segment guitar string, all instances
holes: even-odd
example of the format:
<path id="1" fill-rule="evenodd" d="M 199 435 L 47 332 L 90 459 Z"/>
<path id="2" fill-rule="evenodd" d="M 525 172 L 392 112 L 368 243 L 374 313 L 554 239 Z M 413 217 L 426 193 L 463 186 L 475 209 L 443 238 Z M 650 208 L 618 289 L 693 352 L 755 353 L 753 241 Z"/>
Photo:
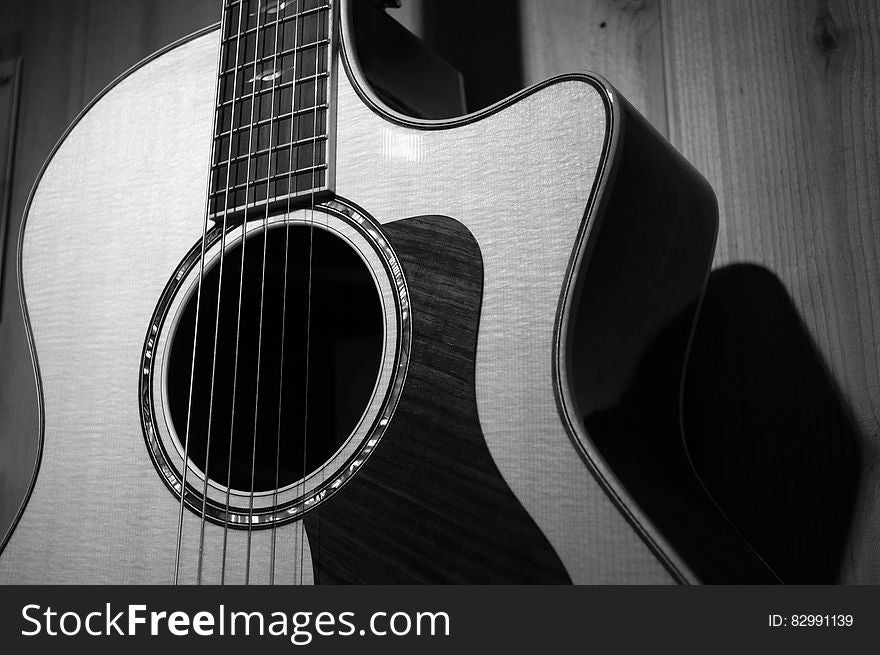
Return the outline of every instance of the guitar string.
<path id="1" fill-rule="evenodd" d="M 309 232 L 308 286 L 307 296 L 306 335 L 305 388 L 303 462 L 303 492 L 305 488 L 305 480 L 307 468 L 308 418 L 309 394 L 311 316 L 313 259 L 313 246 L 315 199 L 316 158 L 317 148 L 317 141 L 312 141 L 311 194 Z M 315 56 L 314 95 L 313 107 L 317 107 L 319 86 L 318 71 L 320 59 L 320 46 L 316 46 Z M 324 12 L 319 9 L 316 21 L 316 43 L 319 39 Z M 304 535 L 298 564 L 302 572 L 304 568 Z M 317 134 L 317 108 L 313 115 L 313 136 Z M 326 18 L 328 33 L 332 26 L 331 19 L 333 14 L 329 11 Z M 320 520 L 318 524 L 316 551 L 320 551 Z M 329 98 L 329 79 L 325 92 Z M 328 74 L 329 72 L 329 54 L 330 50 L 328 47 Z M 322 485 L 324 480 L 324 471 L 322 467 Z M 320 518 L 320 505 L 318 510 Z"/>
<path id="2" fill-rule="evenodd" d="M 296 139 L 294 139 L 294 109 L 296 105 L 297 72 L 297 55 L 299 20 L 299 0 L 295 0 L 294 8 L 293 71 L 293 80 L 291 90 L 291 112 L 289 142 L 289 154 L 286 209 L 284 220 L 285 231 L 282 300 L 281 343 L 279 373 L 278 406 L 276 433 L 276 453 L 274 489 L 272 506 L 277 508 L 277 500 L 279 483 L 281 431 L 284 382 L 284 367 L 287 303 L 290 218 L 291 194 L 296 191 L 291 189 L 291 182 L 295 183 L 293 172 L 298 162 L 294 163 L 294 143 L 299 141 L 300 131 L 296 131 Z M 275 583 L 277 524 L 277 514 L 273 520 L 270 554 L 270 585 Z"/>
<path id="3" fill-rule="evenodd" d="M 241 31 L 244 3 L 240 2 L 239 7 L 238 25 L 235 46 L 234 68 L 232 82 L 232 102 L 230 108 L 230 134 L 227 152 L 227 168 L 221 236 L 219 275 L 213 343 L 212 365 L 210 385 L 204 477 L 200 528 L 197 584 L 201 584 L 203 572 L 206 507 L 209 474 L 210 452 L 213 418 L 214 397 L 220 317 L 220 308 L 224 275 L 224 266 L 228 221 L 229 199 L 229 189 L 232 167 L 232 153 L 234 118 L 236 107 L 236 88 L 238 77 Z M 221 77 L 226 77 L 229 71 L 223 71 L 224 64 L 221 58 Z"/>
<path id="4" fill-rule="evenodd" d="M 257 442 L 260 400 L 260 378 L 262 361 L 263 329 L 267 250 L 268 235 L 269 191 L 272 175 L 272 130 L 274 119 L 274 100 L 279 76 L 277 70 L 279 11 L 276 11 L 274 50 L 271 81 L 272 85 L 269 107 L 269 119 L 265 211 L 263 217 L 263 239 L 259 318 L 258 322 L 254 412 L 251 464 L 251 475 L 248 514 L 245 580 L 245 585 L 249 584 L 250 577 L 253 527 L 253 516 Z M 258 10 L 257 21 L 258 27 L 261 13 L 268 17 L 268 9 L 262 12 Z M 257 81 L 264 82 L 264 74 L 258 80 L 255 74 L 254 85 L 255 94 Z M 264 19 L 264 34 L 267 30 L 265 18 Z"/>
<path id="5" fill-rule="evenodd" d="M 248 133 L 248 152 L 244 193 L 244 214 L 242 218 L 241 255 L 234 358 L 234 364 L 229 444 L 225 501 L 225 513 L 222 550 L 221 585 L 225 583 L 225 578 L 228 549 L 228 533 L 231 487 L 231 474 L 233 445 L 236 411 L 236 404 L 238 377 L 238 362 L 240 350 L 240 332 L 242 309 L 243 285 L 245 266 L 247 234 L 247 214 L 248 196 L 250 188 L 250 178 L 251 164 L 253 157 L 253 143 L 254 111 L 256 96 L 256 84 L 260 27 L 259 22 L 260 0 L 257 0 L 257 18 L 254 42 L 254 75 L 251 96 L 251 103 Z M 247 2 L 250 9 L 251 0 L 241 0 L 242 4 Z M 246 83 L 242 83 L 243 93 Z"/>
<path id="6" fill-rule="evenodd" d="M 200 315 L 201 295 L 204 272 L 204 261 L 208 219 L 210 211 L 210 192 L 205 202 L 205 212 L 203 218 L 201 245 L 199 278 L 196 299 L 196 313 L 194 329 L 187 408 L 187 415 L 184 442 L 183 473 L 181 477 L 180 498 L 176 542 L 175 569 L 173 583 L 176 587 L 179 581 L 183 526 L 183 515 L 186 490 L 186 480 L 189 467 L 188 453 L 191 422 L 193 389 L 195 373 L 196 347 L 198 340 L 198 327 Z M 208 169 L 208 189 L 210 189 L 211 179 L 213 175 L 212 166 L 215 149 L 215 143 L 212 137 L 211 152 Z M 221 39 L 225 33 L 226 25 L 226 13 L 225 6 L 221 16 Z M 220 81 L 218 76 L 215 85 L 215 107 L 219 105 Z M 219 70 L 222 59 L 222 45 L 218 53 L 217 71 Z M 222 120 L 218 114 L 217 121 Z"/>

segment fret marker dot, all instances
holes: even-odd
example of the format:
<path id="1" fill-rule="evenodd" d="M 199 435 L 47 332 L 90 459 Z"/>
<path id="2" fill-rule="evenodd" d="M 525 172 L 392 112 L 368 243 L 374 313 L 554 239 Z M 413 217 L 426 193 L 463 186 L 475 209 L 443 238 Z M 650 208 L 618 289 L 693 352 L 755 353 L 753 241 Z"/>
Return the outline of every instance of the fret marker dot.
<path id="1" fill-rule="evenodd" d="M 265 10 L 267 14 L 277 13 L 284 10 L 289 4 L 285 1 L 279 2 L 272 2 L 267 6 Z"/>
<path id="2" fill-rule="evenodd" d="M 249 84 L 253 83 L 258 80 L 262 82 L 266 82 L 271 81 L 277 79 L 283 75 L 281 71 L 270 70 L 259 74 L 249 79 L 247 83 Z"/>

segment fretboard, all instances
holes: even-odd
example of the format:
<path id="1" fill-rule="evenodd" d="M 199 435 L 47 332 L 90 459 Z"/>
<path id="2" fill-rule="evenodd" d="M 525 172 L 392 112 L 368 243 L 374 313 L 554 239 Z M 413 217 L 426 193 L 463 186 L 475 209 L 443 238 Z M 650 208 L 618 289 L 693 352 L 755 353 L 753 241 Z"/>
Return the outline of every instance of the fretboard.
<path id="1" fill-rule="evenodd" d="M 332 88 L 330 55 L 333 36 L 331 0 L 224 0 L 218 95 L 216 109 L 209 211 L 214 220 L 229 218 L 288 201 L 294 202 L 328 189 L 328 177 Z"/>

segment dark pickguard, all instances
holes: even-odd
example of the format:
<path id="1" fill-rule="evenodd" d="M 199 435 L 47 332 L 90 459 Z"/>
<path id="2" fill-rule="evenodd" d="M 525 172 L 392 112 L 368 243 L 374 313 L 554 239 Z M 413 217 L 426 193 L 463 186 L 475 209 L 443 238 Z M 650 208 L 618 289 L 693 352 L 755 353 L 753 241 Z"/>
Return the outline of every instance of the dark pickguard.
<path id="1" fill-rule="evenodd" d="M 406 276 L 412 308 L 412 345 L 410 366 L 398 406 L 387 432 L 361 471 L 334 496 L 304 517 L 312 558 L 316 583 L 570 583 L 570 578 L 546 538 L 515 497 L 497 469 L 485 442 L 478 418 L 475 393 L 475 359 L 483 277 L 481 252 L 471 233 L 459 222 L 440 215 L 399 220 L 382 228 L 401 261 Z"/>

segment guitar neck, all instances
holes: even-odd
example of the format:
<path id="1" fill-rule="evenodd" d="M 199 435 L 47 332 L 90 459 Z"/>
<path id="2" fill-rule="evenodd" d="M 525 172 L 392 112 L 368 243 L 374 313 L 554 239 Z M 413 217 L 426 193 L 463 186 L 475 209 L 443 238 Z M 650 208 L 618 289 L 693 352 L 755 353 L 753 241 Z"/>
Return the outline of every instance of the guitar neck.
<path id="1" fill-rule="evenodd" d="M 334 51 L 333 0 L 225 0 L 222 21 L 222 37 L 215 112 L 209 207 L 209 217 L 218 222 L 245 216 L 261 215 L 273 208 L 300 203 L 332 189 L 332 147 L 334 82 L 331 55 Z"/>

